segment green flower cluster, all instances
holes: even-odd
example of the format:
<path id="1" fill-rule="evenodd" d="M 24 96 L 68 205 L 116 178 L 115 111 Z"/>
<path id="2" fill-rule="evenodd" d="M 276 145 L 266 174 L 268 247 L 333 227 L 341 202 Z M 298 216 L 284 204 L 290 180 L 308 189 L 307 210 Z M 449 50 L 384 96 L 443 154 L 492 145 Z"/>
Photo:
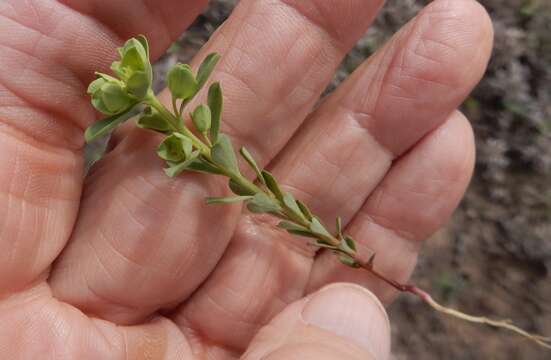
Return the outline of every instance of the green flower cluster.
<path id="1" fill-rule="evenodd" d="M 95 73 L 99 77 L 88 86 L 88 93 L 92 98 L 92 105 L 100 112 L 107 115 L 115 115 L 123 113 L 144 99 L 150 90 L 152 82 L 152 67 L 149 60 L 149 47 L 147 41 L 142 35 L 137 38 L 133 38 L 127 41 L 124 46 L 118 49 L 120 57 L 120 61 L 113 62 L 111 68 L 118 78 L 102 73 Z"/>
<path id="2" fill-rule="evenodd" d="M 229 137 L 220 132 L 220 127 L 223 98 L 220 84 L 215 82 L 208 87 L 207 104 L 198 104 L 188 117 L 194 129 L 189 129 L 183 116 L 185 108 L 204 86 L 220 58 L 218 54 L 213 53 L 206 57 L 195 74 L 190 65 L 177 63 L 167 73 L 167 84 L 172 96 L 172 112 L 162 105 L 151 90 L 152 74 L 147 40 L 142 36 L 128 40 L 118 51 L 121 59 L 113 63 L 111 68 L 117 77 L 99 73 L 97 79 L 91 83 L 88 91 L 92 98 L 92 103 L 97 110 L 111 116 L 97 122 L 88 128 L 85 135 L 88 142 L 109 132 L 136 114 L 138 127 L 155 131 L 165 135 L 157 150 L 157 154 L 166 164 L 165 173 L 173 178 L 185 170 L 222 175 L 229 178 L 229 186 L 234 196 L 207 198 L 207 203 L 220 203 L 245 202 L 250 212 L 271 214 L 283 219 L 278 226 L 292 234 L 315 239 L 315 245 L 333 250 L 338 254 L 341 262 L 356 268 L 360 265 L 355 258 L 356 250 L 354 241 L 348 236 L 342 234 L 339 219 L 337 225 L 338 234 L 334 236 L 326 230 L 319 218 L 313 215 L 305 204 L 295 199 L 291 193 L 282 192 L 273 174 L 259 168 L 250 152 L 244 147 L 240 149 L 240 155 L 256 174 L 256 179 L 252 181 L 244 177 L 240 171 L 236 154 Z"/>
<path id="3" fill-rule="evenodd" d="M 220 57 L 215 53 L 208 55 L 199 67 L 196 75 L 189 65 L 178 63 L 171 68 L 167 76 L 168 87 L 172 95 L 173 111 L 169 111 L 157 98 L 151 88 L 153 75 L 147 39 L 141 35 L 127 41 L 118 51 L 120 59 L 111 64 L 112 75 L 96 72 L 97 78 L 88 86 L 88 93 L 91 97 L 91 102 L 95 109 L 109 117 L 98 121 L 90 126 L 85 133 L 86 142 L 89 142 L 106 135 L 124 122 L 135 116 L 138 127 L 168 135 L 158 148 L 158 155 L 168 163 L 167 173 L 174 177 L 189 166 L 215 171 L 211 164 L 202 164 L 201 151 L 206 152 L 208 145 L 217 142 L 222 104 L 222 95 L 220 85 L 214 82 L 208 89 L 208 104 L 199 104 L 190 115 L 192 121 L 197 131 L 207 141 L 206 145 L 185 126 L 183 117 L 185 108 L 206 83 Z"/>

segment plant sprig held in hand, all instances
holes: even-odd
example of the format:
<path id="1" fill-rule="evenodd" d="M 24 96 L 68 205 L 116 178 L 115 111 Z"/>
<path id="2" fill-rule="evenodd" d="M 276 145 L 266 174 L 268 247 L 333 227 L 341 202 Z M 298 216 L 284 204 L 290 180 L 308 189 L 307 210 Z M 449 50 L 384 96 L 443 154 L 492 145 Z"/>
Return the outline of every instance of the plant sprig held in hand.
<path id="1" fill-rule="evenodd" d="M 111 68 L 115 76 L 99 73 L 88 89 L 93 107 L 108 117 L 91 125 L 85 132 L 85 141 L 90 142 L 107 134 L 126 121 L 137 116 L 136 126 L 164 134 L 164 138 L 158 147 L 157 155 L 166 162 L 165 173 L 170 177 L 175 177 L 186 171 L 205 173 L 224 176 L 229 179 L 228 185 L 234 196 L 206 198 L 208 204 L 244 203 L 251 213 L 270 214 L 280 219 L 278 226 L 291 234 L 307 238 L 315 246 L 332 251 L 344 266 L 365 270 L 398 290 L 416 295 L 435 310 L 464 320 L 510 330 L 531 340 L 551 350 L 551 339 L 529 333 L 515 326 L 508 320 L 495 321 L 484 317 L 472 316 L 440 305 L 425 291 L 413 285 L 399 283 L 378 272 L 375 267 L 375 254 L 365 260 L 359 255 L 354 239 L 343 232 L 340 218 L 336 218 L 336 233 L 329 232 L 321 219 L 311 212 L 307 205 L 281 189 L 276 178 L 268 171 L 260 168 L 249 151 L 243 146 L 238 152 L 255 174 L 256 178 L 252 181 L 242 174 L 239 167 L 236 153 L 228 136 L 220 132 L 223 98 L 221 86 L 217 81 L 209 85 L 207 103 L 198 105 L 189 114 L 185 112 L 187 106 L 207 83 L 209 77 L 220 58 L 220 54 L 212 53 L 206 57 L 195 73 L 189 65 L 178 63 L 171 68 L 167 76 L 167 84 L 172 96 L 172 109 L 168 109 L 158 100 L 151 87 L 153 78 L 147 39 L 141 35 L 128 41 L 119 50 L 120 60 L 113 62 Z M 186 125 L 185 118 L 190 115 L 193 131 Z"/>

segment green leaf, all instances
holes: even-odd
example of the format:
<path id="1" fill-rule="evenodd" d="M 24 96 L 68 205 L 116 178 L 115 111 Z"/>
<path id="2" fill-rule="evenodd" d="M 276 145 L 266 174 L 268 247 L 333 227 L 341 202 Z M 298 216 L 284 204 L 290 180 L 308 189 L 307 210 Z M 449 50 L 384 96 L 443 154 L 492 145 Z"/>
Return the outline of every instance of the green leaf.
<path id="1" fill-rule="evenodd" d="M 322 238 L 327 240 L 332 239 L 332 236 L 325 228 L 321 223 L 318 218 L 314 217 L 312 218 L 310 225 L 310 230 L 315 234 Z"/>
<path id="2" fill-rule="evenodd" d="M 257 213 L 263 213 L 278 212 L 282 210 L 280 206 L 271 198 L 267 195 L 263 193 L 256 193 L 252 199 L 248 201 L 247 206 L 250 212 Z"/>
<path id="3" fill-rule="evenodd" d="M 107 82 L 101 86 L 100 90 L 95 92 L 92 96 L 93 100 L 96 100 L 100 106 L 96 107 L 101 112 L 111 115 L 122 113 L 136 103 L 118 82 Z"/>
<path id="4" fill-rule="evenodd" d="M 346 252 L 349 253 L 355 253 L 357 250 L 355 242 L 350 236 L 345 236 L 345 237 L 341 239 L 340 248 Z"/>
<path id="5" fill-rule="evenodd" d="M 100 137 L 105 135 L 114 129 L 118 126 L 132 117 L 136 114 L 136 106 L 122 113 L 97 121 L 88 127 L 85 132 L 85 141 L 89 143 Z"/>
<path id="6" fill-rule="evenodd" d="M 100 73 L 98 78 L 90 83 L 88 87 L 87 92 L 91 97 L 91 102 L 94 108 L 98 111 L 104 114 L 110 115 L 114 115 L 106 106 L 103 101 L 102 92 L 102 87 L 110 82 L 102 77 Z M 118 84 L 118 80 L 115 79 L 114 82 Z"/>
<path id="7" fill-rule="evenodd" d="M 261 172 L 262 176 L 265 180 L 266 184 L 266 186 L 274 195 L 278 200 L 282 201 L 283 199 L 283 194 L 279 187 L 279 186 L 276 179 L 275 178 L 271 173 L 266 170 L 262 170 Z"/>
<path id="8" fill-rule="evenodd" d="M 317 240 L 314 245 L 324 249 L 337 250 L 337 249 L 335 246 L 328 243 L 323 240 L 321 240 L 315 235 L 313 236 L 315 236 Z"/>
<path id="9" fill-rule="evenodd" d="M 303 226 L 290 221 L 284 220 L 278 224 L 278 228 L 279 227 L 286 230 L 296 230 L 298 231 L 309 232 L 310 234 L 310 230 L 307 228 Z"/>
<path id="10" fill-rule="evenodd" d="M 211 123 L 211 112 L 209 107 L 203 104 L 197 106 L 191 116 L 192 120 L 195 127 L 200 133 L 205 133 L 210 129 Z"/>
<path id="11" fill-rule="evenodd" d="M 343 264 L 353 268 L 357 268 L 360 267 L 360 264 L 356 263 L 358 262 L 348 255 L 341 253 L 339 253 L 338 256 L 339 261 Z"/>
<path id="12" fill-rule="evenodd" d="M 292 222 L 284 220 L 279 223 L 277 226 L 286 230 L 291 234 L 306 237 L 313 238 L 317 238 L 315 234 L 314 234 L 307 228 Z"/>
<path id="13" fill-rule="evenodd" d="M 127 87 L 128 92 L 140 99 L 144 97 L 150 89 L 152 81 L 152 67 L 149 58 L 149 46 L 145 37 L 141 35 L 136 38 L 131 38 L 118 50 L 121 60 L 115 61 L 111 64 L 111 68 L 116 75 L 124 82 Z"/>
<path id="14" fill-rule="evenodd" d="M 257 177 L 262 183 L 266 184 L 265 180 L 259 167 L 253 157 L 250 153 L 245 147 L 241 147 L 240 152 L 241 155 L 255 172 L 257 176 Z"/>
<path id="15" fill-rule="evenodd" d="M 239 170 L 237 161 L 231 141 L 226 135 L 222 134 L 219 137 L 218 142 L 212 147 L 211 151 L 211 155 L 214 162 L 224 168 L 237 174 L 239 173 Z"/>
<path id="16" fill-rule="evenodd" d="M 301 210 L 298 205 L 294 197 L 291 193 L 285 193 L 283 196 L 283 200 L 282 200 L 285 206 L 289 210 L 297 217 L 303 220 L 303 221 L 307 221 Z"/>
<path id="17" fill-rule="evenodd" d="M 304 203 L 299 200 L 296 200 L 297 204 L 305 217 L 306 217 L 308 221 L 311 221 L 313 217 L 313 215 L 309 209 Z"/>
<path id="18" fill-rule="evenodd" d="M 345 236 L 345 240 L 347 244 L 353 251 L 357 251 L 357 249 L 355 241 L 349 236 Z"/>
<path id="19" fill-rule="evenodd" d="M 174 165 L 164 169 L 165 174 L 169 177 L 173 178 L 176 177 L 182 173 L 187 167 L 185 163 L 186 162 L 175 165 Z"/>
<path id="20" fill-rule="evenodd" d="M 248 189 L 244 187 L 240 184 L 232 179 L 230 179 L 229 182 L 229 186 L 233 193 L 237 195 L 245 196 L 254 195 L 255 193 Z"/>
<path id="21" fill-rule="evenodd" d="M 188 169 L 198 172 L 203 173 L 212 174 L 223 175 L 223 172 L 222 172 L 207 160 L 201 157 L 201 156 L 196 159 L 196 160 L 192 162 L 188 165 Z"/>
<path id="22" fill-rule="evenodd" d="M 295 235 L 300 236 L 317 239 L 317 236 L 309 231 L 293 230 L 287 230 L 289 233 Z"/>
<path id="23" fill-rule="evenodd" d="M 149 129 L 154 130 L 160 132 L 165 132 L 170 130 L 170 126 L 167 120 L 155 109 L 149 106 L 144 109 L 142 114 L 139 118 L 137 122 L 137 126 L 144 129 Z"/>
<path id="24" fill-rule="evenodd" d="M 97 79 L 102 79 L 106 82 L 113 82 L 123 84 L 121 81 L 114 77 L 110 76 L 110 75 L 99 72 L 95 72 Z"/>
<path id="25" fill-rule="evenodd" d="M 191 68 L 186 64 L 178 63 L 172 67 L 169 71 L 167 75 L 167 82 L 173 98 L 185 100 L 191 97 L 195 94 L 198 89 L 198 85 L 194 75 Z"/>
<path id="26" fill-rule="evenodd" d="M 200 150 L 195 150 L 197 151 L 192 152 L 186 160 L 180 163 L 175 164 L 169 167 L 164 169 L 166 175 L 170 177 L 175 177 L 179 175 L 185 170 L 186 170 L 190 169 L 190 165 L 194 163 L 200 155 Z"/>
<path id="27" fill-rule="evenodd" d="M 88 87 L 87 92 L 90 95 L 92 95 L 99 91 L 103 85 L 107 82 L 103 77 L 98 77 L 98 78 L 91 82 Z"/>
<path id="28" fill-rule="evenodd" d="M 133 95 L 139 99 L 143 99 L 146 95 L 150 87 L 150 83 L 148 75 L 143 71 L 135 71 L 129 78 L 126 83 L 128 92 Z"/>
<path id="29" fill-rule="evenodd" d="M 199 89 L 203 87 L 206 82 L 214 69 L 214 68 L 220 59 L 220 55 L 217 53 L 211 53 L 205 58 L 199 67 L 197 74 L 197 80 Z"/>
<path id="30" fill-rule="evenodd" d="M 176 162 L 180 162 L 186 160 L 190 155 L 192 151 L 192 141 L 187 137 L 179 133 L 172 133 L 171 135 L 167 136 L 159 146 L 157 150 L 157 153 L 159 157 L 167 161 Z"/>
<path id="31" fill-rule="evenodd" d="M 209 87 L 208 96 L 208 105 L 211 111 L 211 122 L 210 135 L 212 143 L 216 143 L 218 140 L 220 130 L 221 116 L 222 111 L 223 101 L 222 91 L 219 83 L 215 82 Z"/>
<path id="32" fill-rule="evenodd" d="M 239 202 L 248 200 L 252 199 L 252 196 L 229 196 L 227 197 L 207 197 L 206 200 L 207 204 L 227 204 Z"/>
<path id="33" fill-rule="evenodd" d="M 127 68 L 133 71 L 145 70 L 145 52 L 142 46 L 138 41 L 134 39 L 130 39 L 129 42 L 133 40 L 137 42 L 125 45 L 121 59 L 120 66 L 122 69 Z M 139 44 L 139 46 L 136 45 Z"/>
<path id="34" fill-rule="evenodd" d="M 148 50 L 148 45 L 144 46 L 143 39 L 132 38 L 127 40 L 123 47 L 118 49 L 121 57 L 120 68 L 127 68 L 127 70 L 122 70 L 126 72 L 133 71 L 146 70 L 149 63 Z"/>
<path id="35" fill-rule="evenodd" d="M 122 67 L 122 65 L 120 61 L 113 61 L 110 67 L 113 72 L 121 79 L 126 79 L 131 71 L 132 70 L 127 69 Z"/>
<path id="36" fill-rule="evenodd" d="M 149 58 L 150 54 L 149 46 L 147 38 L 143 35 L 141 34 L 137 36 L 136 35 L 136 40 L 138 40 L 142 45 L 146 53 L 147 58 Z"/>

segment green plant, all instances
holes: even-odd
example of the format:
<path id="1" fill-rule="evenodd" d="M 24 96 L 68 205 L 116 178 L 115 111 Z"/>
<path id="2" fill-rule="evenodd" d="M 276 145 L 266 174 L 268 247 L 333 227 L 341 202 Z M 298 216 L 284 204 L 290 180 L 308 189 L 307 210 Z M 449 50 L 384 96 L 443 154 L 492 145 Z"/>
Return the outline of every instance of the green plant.
<path id="1" fill-rule="evenodd" d="M 210 197 L 205 200 L 210 204 L 245 203 L 248 210 L 254 213 L 270 214 L 280 219 L 278 226 L 291 234 L 308 238 L 314 246 L 331 250 L 343 265 L 365 270 L 399 291 L 415 294 L 437 311 L 468 321 L 508 329 L 528 338 L 542 346 L 551 349 L 551 339 L 528 333 L 507 321 L 498 321 L 469 315 L 440 305 L 425 291 L 413 285 L 399 283 L 378 272 L 375 267 L 375 253 L 365 262 L 359 254 L 354 240 L 342 231 L 341 220 L 336 217 L 336 233 L 331 233 L 318 217 L 311 213 L 307 205 L 296 199 L 292 194 L 281 189 L 276 178 L 269 172 L 260 168 L 249 151 L 244 146 L 238 151 L 257 177 L 252 181 L 242 174 L 236 153 L 228 136 L 220 132 L 223 97 L 220 84 L 215 82 L 209 85 L 207 104 L 199 104 L 189 115 L 193 130 L 185 124 L 186 107 L 205 85 L 221 56 L 214 53 L 207 56 L 199 67 L 196 74 L 188 64 L 176 64 L 169 72 L 167 77 L 168 87 L 172 95 L 172 110 L 168 109 L 160 102 L 151 89 L 152 73 L 147 40 L 142 36 L 128 40 L 119 50 L 120 60 L 113 63 L 112 68 L 117 77 L 97 73 L 98 78 L 90 84 L 88 91 L 92 98 L 92 104 L 99 111 L 110 116 L 91 125 L 85 132 L 86 141 L 90 142 L 108 133 L 137 114 L 137 126 L 164 134 L 164 138 L 157 150 L 158 156 L 166 162 L 165 173 L 173 178 L 185 171 L 191 171 L 212 174 L 227 177 L 229 187 L 234 195 L 222 197 Z"/>

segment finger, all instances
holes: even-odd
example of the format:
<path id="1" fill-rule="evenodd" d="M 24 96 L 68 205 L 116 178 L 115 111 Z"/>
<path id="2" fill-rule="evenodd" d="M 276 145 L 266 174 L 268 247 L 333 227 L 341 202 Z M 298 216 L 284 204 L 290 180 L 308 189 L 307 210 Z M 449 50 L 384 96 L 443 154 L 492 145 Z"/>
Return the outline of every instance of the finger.
<path id="1" fill-rule="evenodd" d="M 58 297 L 100 317 L 122 323 L 132 323 L 143 319 L 159 308 L 170 308 L 196 290 L 218 262 L 230 239 L 241 210 L 237 207 L 205 207 L 203 198 L 208 194 L 223 194 L 226 184 L 199 176 L 186 176 L 176 181 L 166 178 L 161 169 L 162 163 L 153 152 L 160 139 L 136 129 L 104 161 L 87 186 L 80 221 L 76 226 L 75 235 L 53 274 L 51 283 Z M 363 32 L 373 17 L 380 1 L 369 2 L 349 0 L 336 3 L 324 0 L 308 1 L 247 1 L 240 2 L 230 18 L 212 38 L 200 57 L 207 51 L 218 51 L 224 55 L 212 78 L 221 81 L 225 95 L 224 127 L 233 135 L 236 147 L 243 142 L 259 145 L 251 150 L 258 155 L 260 163 L 266 163 L 287 140 L 320 94 L 346 51 Z M 271 129 L 270 141 L 260 141 L 267 127 Z M 96 206 L 100 203 L 108 205 L 101 209 Z"/>
<path id="2" fill-rule="evenodd" d="M 7 0 L 0 3 L 0 93 L 0 244 L 4 250 L 0 255 L 0 296 L 25 287 L 45 271 L 64 245 L 72 229 L 78 208 L 83 174 L 81 153 L 83 128 L 95 119 L 95 114 L 89 105 L 85 93 L 87 83 L 93 76 L 94 70 L 107 68 L 120 41 L 119 36 L 126 36 L 124 29 L 134 31 L 139 28 L 145 33 L 155 35 L 161 23 L 158 17 L 150 16 L 141 2 L 122 1 L 116 2 L 94 1 L 82 1 L 78 4 L 115 10 L 113 3 L 123 3 L 141 11 L 131 18 L 120 12 L 118 34 L 103 24 L 109 21 L 82 14 L 62 2 L 33 0 L 27 1 Z M 199 10 L 198 2 L 189 1 L 175 9 L 184 12 L 182 26 Z M 169 45 L 165 37 L 159 41 L 154 56 L 159 55 L 160 47 Z M 170 2 L 166 0 L 157 2 L 158 6 L 166 9 Z M 182 14 L 175 11 L 172 16 L 176 18 Z"/>
<path id="3" fill-rule="evenodd" d="M 466 95 L 484 70 L 490 43 L 487 17 L 480 7 L 469 1 L 436 1 L 421 13 L 363 66 L 313 114 L 271 168 L 285 187 L 307 203 L 330 224 L 334 224 L 334 217 L 340 214 L 347 222 L 359 210 L 369 194 L 389 170 L 392 160 L 445 120 Z M 303 296 L 308 284 L 314 252 L 303 238 L 293 237 L 276 230 L 275 224 L 264 217 L 247 215 L 242 218 L 227 252 L 208 281 L 186 305 L 178 321 L 184 324 L 191 323 L 203 333 L 208 333 L 218 342 L 237 348 L 285 305 Z M 443 44 L 431 56 L 432 62 L 423 56 L 414 56 L 411 49 L 425 38 L 430 38 Z M 370 130 L 381 133 L 394 131 L 396 144 L 391 151 L 374 138 Z M 392 95 L 392 90 L 398 87 L 412 89 L 409 102 Z M 441 96 L 443 89 L 437 83 L 413 79 L 425 76 L 449 85 L 445 96 Z M 375 111 L 369 106 L 375 103 L 384 104 L 383 108 Z M 366 119 L 360 115 L 368 112 L 374 114 Z M 440 74 L 440 78 L 434 79 L 431 70 Z M 411 132 L 415 132 L 419 138 L 411 138 Z"/>
<path id="4" fill-rule="evenodd" d="M 183 1 L 173 0 L 121 0 L 113 1 L 91 0 L 60 0 L 66 5 L 76 11 L 99 21 L 118 37 L 118 42 L 143 33 L 151 40 L 150 49 L 153 60 L 160 56 L 174 40 L 178 38 L 195 19 L 207 4 L 208 0 L 187 0 Z M 115 55 L 110 51 L 102 62 L 102 66 L 107 69 Z M 95 71 L 99 69 L 91 69 Z"/>
<path id="5" fill-rule="evenodd" d="M 375 296 L 364 288 L 349 284 L 334 284 L 290 305 L 259 332 L 244 355 L 244 360 L 267 359 L 271 360 L 286 359 L 337 360 L 335 359 L 366 359 L 381 360 L 389 358 L 390 329 L 386 312 Z"/>
<path id="6" fill-rule="evenodd" d="M 4 71 L 0 76 L 4 91 L 11 95 L 3 98 L 6 102 L 3 107 L 14 106 L 5 118 L 8 124 L 45 142 L 66 146 L 68 141 L 71 148 L 81 146 L 83 141 L 78 132 L 96 118 L 85 91 L 95 71 L 106 71 L 116 55 L 115 48 L 128 37 L 141 33 L 151 36 L 153 46 L 150 54 L 156 59 L 176 36 L 192 21 L 204 4 L 204 0 L 180 2 L 174 7 L 175 0 L 165 0 L 156 2 L 154 7 L 151 0 L 137 2 L 129 0 L 105 2 L 99 1 L 66 0 L 62 2 L 37 0 L 22 2 L 13 0 L 0 3 L 0 25 L 3 29 L 0 43 L 3 48 L 2 68 L 11 68 L 10 72 Z M 23 120 L 30 112 L 40 116 L 31 123 Z M 26 112 L 16 112 L 22 106 L 26 106 Z M 169 28 L 173 35 L 171 40 L 167 35 Z M 173 15 L 161 16 L 161 12 Z M 156 9 L 153 14 L 149 9 Z M 172 7 L 173 12 L 167 12 Z"/>
<path id="7" fill-rule="evenodd" d="M 10 325 L 0 327 L 0 358 L 13 360 L 46 359 L 113 360 L 127 359 L 138 360 L 175 360 L 192 359 L 193 355 L 189 344 L 181 332 L 174 323 L 165 318 L 159 317 L 140 325 L 126 327 L 113 324 L 102 320 L 89 318 L 73 307 L 54 299 L 45 282 L 34 287 L 0 300 L 0 323 Z"/>
<path id="8" fill-rule="evenodd" d="M 345 223 L 353 216 L 390 168 L 393 161 L 407 151 L 430 131 L 441 125 L 464 100 L 485 71 L 491 50 L 492 38 L 491 22 L 486 12 L 476 1 L 436 1 L 431 3 L 359 69 L 320 106 L 271 167 L 273 172 L 289 190 L 312 207 L 315 213 L 332 224 L 336 215 L 341 216 Z"/>
<path id="9" fill-rule="evenodd" d="M 462 197 L 470 179 L 474 165 L 474 140 L 471 126 L 467 119 L 459 112 L 454 112 L 443 125 L 431 133 L 395 164 L 374 191 L 346 229 L 349 234 L 354 237 L 360 246 L 360 252 L 367 256 L 376 253 L 375 262 L 376 269 L 389 278 L 402 282 L 407 281 L 415 265 L 420 242 L 430 236 L 446 222 Z M 390 303 L 396 292 L 387 285 L 376 280 L 366 273 L 348 268 L 336 263 L 334 255 L 323 251 L 317 258 L 312 270 L 309 289 L 313 290 L 333 281 L 353 281 L 368 287 L 385 303 Z"/>

